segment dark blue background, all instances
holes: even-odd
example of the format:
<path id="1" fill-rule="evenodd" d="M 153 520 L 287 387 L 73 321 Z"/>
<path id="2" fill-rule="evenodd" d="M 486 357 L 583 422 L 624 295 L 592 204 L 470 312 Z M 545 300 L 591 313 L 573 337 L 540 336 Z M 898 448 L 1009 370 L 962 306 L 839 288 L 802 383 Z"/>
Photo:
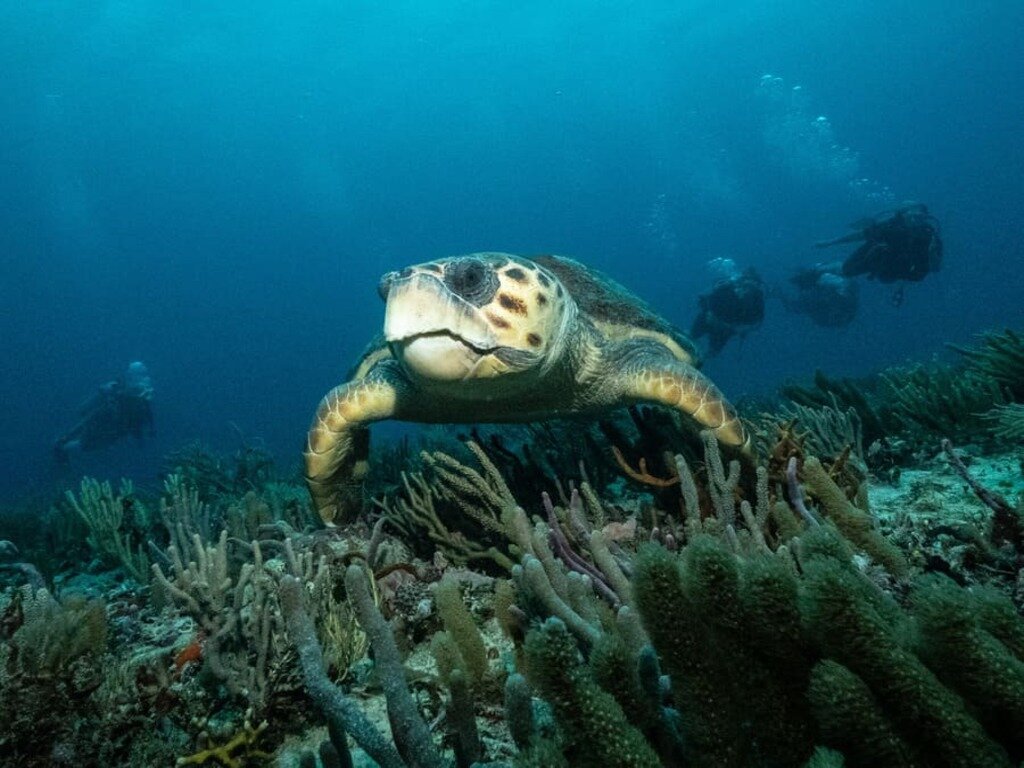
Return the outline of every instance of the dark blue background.
<path id="1" fill-rule="evenodd" d="M 567 253 L 605 269 L 682 326 L 688 327 L 712 257 L 729 256 L 780 283 L 794 266 L 820 257 L 808 244 L 883 206 L 849 187 L 854 177 L 928 203 L 945 225 L 947 263 L 940 276 L 910 288 L 903 308 L 890 307 L 888 288 L 864 285 L 861 316 L 843 332 L 819 329 L 773 305 L 764 327 L 707 366 L 729 395 L 770 390 L 786 377 L 807 378 L 817 366 L 842 375 L 929 356 L 988 327 L 1021 324 L 1024 90 L 1021 51 L 1024 5 L 1018 2 L 559 2 L 104 2 L 69 0 L 0 5 L 0 360 L 0 494 L 50 484 L 49 446 L 95 387 L 133 359 L 145 359 L 156 381 L 158 437 L 141 447 L 129 443 L 77 462 L 72 472 L 152 477 L 164 453 L 195 437 L 224 448 L 236 445 L 236 431 L 263 439 L 287 463 L 297 456 L 310 413 L 382 322 L 376 277 L 388 269 L 442 255 L 483 249 Z M 812 137 L 817 115 L 826 115 L 836 142 L 857 154 L 856 173 L 842 163 L 845 154 Z M 766 72 L 785 79 L 773 102 L 760 82 Z"/>

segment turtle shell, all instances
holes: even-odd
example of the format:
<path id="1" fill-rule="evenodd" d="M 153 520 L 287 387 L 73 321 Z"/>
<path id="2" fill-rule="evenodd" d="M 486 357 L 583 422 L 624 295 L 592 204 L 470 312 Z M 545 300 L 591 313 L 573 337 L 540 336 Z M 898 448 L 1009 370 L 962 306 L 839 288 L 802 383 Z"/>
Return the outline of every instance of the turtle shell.
<path id="1" fill-rule="evenodd" d="M 685 334 L 651 309 L 649 305 L 622 285 L 598 271 L 570 258 L 552 255 L 529 257 L 535 262 L 552 272 L 563 284 L 575 301 L 580 310 L 591 319 L 599 330 L 613 338 L 642 337 L 651 338 L 664 344 L 678 357 L 695 365 L 700 361 L 696 346 Z"/>

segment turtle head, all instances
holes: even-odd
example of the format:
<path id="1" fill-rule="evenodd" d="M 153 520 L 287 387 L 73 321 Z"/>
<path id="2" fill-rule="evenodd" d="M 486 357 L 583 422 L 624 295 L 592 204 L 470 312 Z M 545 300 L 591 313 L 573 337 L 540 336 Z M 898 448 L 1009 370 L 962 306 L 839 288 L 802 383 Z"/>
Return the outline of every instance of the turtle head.
<path id="1" fill-rule="evenodd" d="M 528 259 L 501 253 L 478 253 L 421 264 L 383 275 L 378 291 L 386 302 L 384 334 L 394 356 L 415 376 L 438 381 L 459 381 L 530 372 L 543 374 L 562 357 L 577 310 L 572 298 L 552 273 Z"/>

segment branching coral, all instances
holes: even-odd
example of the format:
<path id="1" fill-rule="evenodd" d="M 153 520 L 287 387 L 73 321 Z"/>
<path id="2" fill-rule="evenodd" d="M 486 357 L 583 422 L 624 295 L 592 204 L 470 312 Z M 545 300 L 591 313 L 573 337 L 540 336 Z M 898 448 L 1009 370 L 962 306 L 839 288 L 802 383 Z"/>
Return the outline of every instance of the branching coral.
<path id="1" fill-rule="evenodd" d="M 628 581 L 611 553 L 608 544 L 601 531 L 592 530 L 586 522 L 580 495 L 574 489 L 566 510 L 556 509 L 546 492 L 542 498 L 547 515 L 548 531 L 548 543 L 551 549 L 573 574 L 588 578 L 595 591 L 616 608 L 630 597 Z M 584 548 L 589 552 L 589 560 L 576 551 Z M 574 540 L 570 540 L 565 528 L 572 529 Z M 563 528 L 562 518 L 566 522 Z"/>
<path id="2" fill-rule="evenodd" d="M 989 423 L 993 436 L 1005 442 L 1016 442 L 1024 445 L 1024 403 L 1015 403 L 998 406 L 984 415 L 985 419 Z"/>
<path id="3" fill-rule="evenodd" d="M 469 765 L 490 759 L 511 760 L 508 739 L 493 739 L 502 682 L 516 765 L 634 765 L 741 766 L 748 765 L 1016 765 L 1024 755 L 1024 625 L 1010 600 L 937 578 L 915 581 L 911 567 L 877 527 L 846 466 L 856 452 L 858 422 L 865 416 L 829 389 L 824 404 L 788 408 L 792 436 L 808 428 L 812 436 L 784 445 L 774 463 L 755 469 L 719 447 L 712 437 L 691 435 L 666 457 L 655 419 L 642 429 L 643 452 L 627 440 L 617 464 L 633 480 L 611 494 L 605 485 L 565 482 L 529 475 L 539 491 L 529 496 L 502 471 L 515 460 L 490 443 L 423 454 L 420 474 L 406 475 L 403 494 L 386 502 L 368 545 L 357 541 L 361 528 L 302 535 L 301 507 L 274 497 L 265 484 L 209 504 L 182 477 L 170 476 L 160 512 L 171 548 L 154 558 L 154 591 L 196 621 L 203 634 L 201 674 L 176 674 L 168 664 L 186 636 L 152 657 L 167 679 L 142 704 L 155 713 L 171 696 L 190 697 L 194 709 L 240 712 L 239 702 L 279 723 L 295 710 L 296 659 L 313 700 L 328 717 L 336 744 L 346 744 L 343 727 L 382 767 Z M 384 520 L 410 540 L 425 539 L 443 556 L 424 568 L 405 552 L 391 565 L 414 591 L 424 617 L 414 633 L 400 601 L 398 644 L 418 641 L 437 626 L 426 583 L 452 563 L 508 569 L 513 578 L 497 582 L 492 608 L 513 646 L 480 641 L 488 602 L 468 612 L 451 573 L 433 593 L 444 630 L 432 636 L 438 675 L 419 647 L 405 671 L 387 620 L 392 603 L 374 598 Z M 86 670 L 97 681 L 96 653 L 55 653 L 63 635 L 34 620 L 0 645 L 0 699 L 6 712 L 26 709 L 17 687 L 52 668 Z M 904 443 L 933 447 L 924 418 L 953 419 L 966 401 L 940 399 L 947 380 L 929 383 L 911 376 L 899 394 L 878 383 L 860 394 Z M 182 764 L 238 763 L 261 756 L 258 727 L 242 731 L 219 728 L 225 743 L 202 740 Z M 93 707 L 136 692 L 136 669 L 118 669 L 101 700 L 93 687 L 71 691 Z M 371 724 L 361 701 L 379 683 L 384 689 L 392 727 Z M 71 601 L 61 608 L 85 629 L 103 612 Z M 372 661 L 356 666 L 347 681 L 358 696 L 332 685 L 372 643 Z M 116 650 L 131 631 L 115 601 Z M 1019 536 L 1002 526 L 995 548 L 1007 554 Z M 1002 425 L 1020 409 L 1004 404 L 988 417 Z M 112 526 L 127 532 L 129 555 L 139 539 L 126 519 Z M 349 563 L 344 584 L 327 564 Z M 877 394 L 888 391 L 896 405 L 887 411 Z M 0 636 L 20 618 L 3 614 Z M 616 464 L 605 454 L 601 470 L 613 474 Z M 1010 507 L 989 491 L 992 509 Z M 122 549 L 105 556 L 120 563 Z M 482 577 L 473 595 L 488 589 Z M 318 764 L 310 752 L 300 764 Z"/>
<path id="4" fill-rule="evenodd" d="M 756 433 L 763 452 L 767 454 L 775 439 L 773 432 L 778 431 L 780 424 L 789 424 L 791 428 L 800 428 L 800 449 L 810 455 L 833 460 L 848 451 L 857 458 L 863 469 L 864 461 L 863 430 L 860 417 L 854 408 L 841 406 L 833 400 L 833 405 L 812 406 L 794 403 L 784 406 L 776 413 L 763 415 Z"/>
<path id="5" fill-rule="evenodd" d="M 284 483 L 266 483 L 259 491 L 249 490 L 238 500 L 228 504 L 224 512 L 224 521 L 231 537 L 242 541 L 265 540 L 269 537 L 290 536 L 319 526 L 319 519 L 315 520 L 308 494 Z"/>
<path id="6" fill-rule="evenodd" d="M 188 481 L 190 485 L 198 489 L 203 498 L 213 499 L 223 495 L 240 494 L 261 487 L 270 480 L 273 473 L 273 456 L 259 444 L 250 444 L 240 435 L 240 446 L 231 456 L 217 454 L 199 442 L 193 442 L 170 454 L 165 461 L 168 473 L 180 475 Z"/>
<path id="7" fill-rule="evenodd" d="M 506 569 L 512 567 L 512 561 L 497 546 L 482 544 L 451 528 L 442 521 L 437 507 L 440 497 L 440 491 L 420 473 L 403 473 L 404 495 L 376 502 L 391 525 L 405 536 L 414 539 L 423 534 L 452 562 L 460 565 L 476 561 L 489 560 Z"/>
<path id="8" fill-rule="evenodd" d="M 130 509 L 139 514 L 131 480 L 122 480 L 118 493 L 115 495 L 109 482 L 101 482 L 89 477 L 82 479 L 79 498 L 70 491 L 66 493 L 66 500 L 89 529 L 88 542 L 94 551 L 113 565 L 122 566 L 132 577 L 141 582 L 148 580 L 149 563 L 148 558 L 140 543 L 136 542 L 134 534 L 128 528 L 126 514 Z"/>
<path id="9" fill-rule="evenodd" d="M 253 566 L 244 567 L 236 578 L 229 577 L 227 532 L 223 530 L 216 544 L 205 544 L 198 534 L 193 534 L 191 545 L 191 560 L 185 561 L 175 544 L 169 548 L 172 578 L 168 578 L 157 563 L 152 566 L 153 577 L 176 601 L 186 608 L 211 640 L 216 643 L 234 631 L 245 597 L 245 589 L 252 575 Z"/>
<path id="10" fill-rule="evenodd" d="M 578 588 L 593 583 L 596 559 L 575 533 L 572 515 L 548 503 L 549 524 L 535 528 L 532 551 L 513 572 L 513 591 L 500 597 L 501 622 L 519 644 L 529 623 L 549 619 L 526 643 L 526 668 L 539 694 L 553 704 L 560 740 L 536 736 L 537 725 L 525 720 L 516 739 L 529 747 L 515 761 L 525 767 L 558 756 L 557 764 L 575 765 L 588 704 L 601 698 L 593 683 L 619 703 L 619 709 L 601 707 L 603 720 L 619 735 L 638 730 L 663 763 L 713 766 L 834 764 L 838 754 L 815 746 L 815 733 L 855 767 L 883 764 L 1005 765 L 1024 756 L 1024 702 L 1019 696 L 1024 627 L 1009 601 L 969 593 L 946 581 L 940 590 L 921 585 L 909 609 L 896 603 L 860 570 L 851 543 L 902 579 L 911 574 L 904 556 L 877 530 L 867 509 L 855 506 L 818 459 L 805 459 L 801 472 L 822 518 L 806 510 L 802 522 L 786 508 L 787 534 L 772 510 L 766 470 L 758 469 L 755 504 L 737 503 L 739 468 L 706 459 L 708 489 L 700 487 L 686 460 L 676 457 L 684 520 L 666 539 L 675 552 L 651 544 L 622 568 L 644 627 L 632 630 L 634 611 L 622 606 L 614 622 L 598 598 L 600 590 Z M 550 671 L 529 648 L 545 633 L 574 641 L 559 650 L 560 687 L 541 682 Z M 587 737 L 586 760 L 614 764 L 623 758 L 622 744 Z M 790 460 L 789 495 L 795 505 L 803 497 L 795 456 Z M 671 694 L 649 683 L 659 666 L 671 677 Z M 589 659 L 590 676 L 578 677 L 579 652 Z M 1006 673 L 1003 681 L 988 680 L 998 668 Z M 701 501 L 711 501 L 712 515 L 702 512 Z M 682 756 L 671 757 L 673 744 L 682 745 Z M 535 730 L 534 739 L 524 737 L 523 728 Z M 635 679 L 632 669 L 648 670 Z"/>
<path id="11" fill-rule="evenodd" d="M 1005 387 L 1015 400 L 1024 400 L 1024 339 L 1012 330 L 1007 329 L 1001 332 L 990 332 L 982 337 L 981 345 L 977 348 L 952 347 L 967 360 L 968 365 L 971 369 L 996 381 L 1001 386 Z"/>
<path id="12" fill-rule="evenodd" d="M 369 648 L 368 638 L 359 625 L 348 601 L 343 599 L 336 599 L 328 589 L 321 600 L 319 614 L 321 618 L 319 636 L 324 649 L 324 654 L 330 669 L 334 670 L 338 681 L 344 680 L 353 664 L 365 656 Z"/>
<path id="13" fill-rule="evenodd" d="M 805 461 L 803 467 L 803 477 L 810 491 L 820 502 L 826 517 L 833 522 L 846 538 L 897 577 L 907 577 L 909 566 L 903 554 L 877 531 L 874 521 L 868 512 L 855 506 L 830 477 L 819 461 L 813 457 Z"/>
<path id="14" fill-rule="evenodd" d="M 203 657 L 205 667 L 235 695 L 245 699 L 255 712 L 260 713 L 269 705 L 276 684 L 286 673 L 283 624 L 277 604 L 275 576 L 266 568 L 258 541 L 252 544 L 253 559 L 244 563 L 235 573 L 229 566 L 227 533 L 225 529 L 215 544 L 205 544 L 197 533 L 193 535 L 190 558 L 187 564 L 173 544 L 167 554 L 172 568 L 170 577 L 155 563 L 153 567 L 154 578 L 176 603 L 188 612 L 205 634 Z M 328 572 L 324 560 L 314 564 L 311 553 L 299 558 L 286 546 L 287 565 L 293 574 L 313 581 L 318 594 L 323 594 Z"/>
<path id="15" fill-rule="evenodd" d="M 888 616 L 876 606 L 877 599 L 847 564 L 833 560 L 818 559 L 806 565 L 807 575 L 808 616 L 823 652 L 849 669 L 867 684 L 901 734 L 914 740 L 916 748 L 929 752 L 929 764 L 957 766 L 1010 766 L 1009 759 L 1003 749 L 990 738 L 956 693 L 943 685 L 919 658 L 902 646 Z"/>
<path id="16" fill-rule="evenodd" d="M 79 717 L 95 710 L 94 695 L 106 676 L 102 663 L 109 630 L 103 602 L 69 594 L 57 600 L 46 590 L 22 586 L 13 592 L 13 599 L 0 610 L 0 711 L 3 715 L 0 725 L 0 762 L 28 766 L 52 765 L 54 745 L 76 738 Z"/>
<path id="17" fill-rule="evenodd" d="M 211 763 L 228 768 L 242 768 L 251 760 L 266 760 L 272 756 L 257 747 L 258 743 L 269 725 L 265 720 L 255 727 L 247 720 L 239 732 L 223 744 L 207 747 L 189 756 L 178 759 L 176 764 L 180 766 L 189 765 L 203 765 Z"/>
<path id="18" fill-rule="evenodd" d="M 572 421 L 550 420 L 523 425 L 504 425 L 492 428 L 475 427 L 469 431 L 472 442 L 481 447 L 518 498 L 536 498 L 543 491 L 550 489 L 552 478 L 577 476 L 603 488 L 617 477 L 612 463 L 608 461 L 606 444 L 601 438 L 596 425 Z"/>
<path id="19" fill-rule="evenodd" d="M 480 685 L 489 672 L 489 665 L 483 640 L 477 627 L 465 606 L 458 581 L 451 577 L 446 577 L 434 586 L 434 599 L 444 624 L 446 633 L 450 636 L 460 657 L 460 664 L 474 685 Z"/>
<path id="20" fill-rule="evenodd" d="M 941 436 L 964 439 L 974 438 L 984 427 L 984 415 L 1012 401 L 1024 401 L 1024 342 L 1018 333 L 1008 330 L 984 335 L 979 346 L 971 348 L 952 346 L 963 358 L 959 366 L 937 363 L 887 370 L 878 375 L 859 380 L 830 378 L 818 371 L 811 387 L 790 385 L 781 390 L 794 404 L 789 411 L 804 407 L 829 408 L 848 413 L 852 410 L 860 424 L 868 460 L 874 464 L 883 464 Z M 830 458 L 830 446 L 819 444 L 819 434 L 834 431 L 829 424 L 816 424 L 810 429 L 808 453 L 824 458 Z M 1006 439 L 1016 439 L 1012 430 Z"/>
<path id="21" fill-rule="evenodd" d="M 440 768 L 442 761 L 431 739 L 428 727 L 419 713 L 409 690 L 401 660 L 390 628 L 374 602 L 366 575 L 360 566 L 351 565 L 346 572 L 346 587 L 361 625 L 367 634 L 374 652 L 375 665 L 385 692 L 393 743 L 374 726 L 356 703 L 331 683 L 324 672 L 323 658 L 311 620 L 304 605 L 302 584 L 290 575 L 282 577 L 279 588 L 280 602 L 292 643 L 296 646 L 308 693 L 336 729 L 350 733 L 359 745 L 383 768 Z"/>
<path id="22" fill-rule="evenodd" d="M 600 633 L 591 605 L 580 604 L 580 599 L 574 600 L 568 589 L 569 579 L 556 565 L 552 565 L 553 574 L 558 575 L 554 580 L 539 559 L 532 555 L 525 555 L 521 564 L 513 568 L 513 577 L 523 598 L 542 606 L 545 613 L 561 619 L 577 637 L 583 641 L 591 643 L 596 642 Z M 580 590 L 576 590 L 577 597 L 585 594 Z M 587 616 L 581 615 L 577 608 L 584 612 Z"/>
<path id="23" fill-rule="evenodd" d="M 852 409 L 856 414 L 861 424 L 865 443 L 870 444 L 888 437 L 893 430 L 894 416 L 890 405 L 880 400 L 877 390 L 877 382 L 869 380 L 858 380 L 842 378 L 830 378 L 820 371 L 815 372 L 813 387 L 789 385 L 782 388 L 781 394 L 799 405 L 815 407 L 830 407 L 842 410 Z"/>
<path id="24" fill-rule="evenodd" d="M 553 708 L 564 740 L 563 746 L 569 766 L 646 766 L 653 768 L 661 764 L 657 754 L 638 730 L 627 722 L 624 712 L 613 696 L 596 684 L 590 672 L 581 663 L 576 643 L 564 624 L 558 618 L 550 618 L 538 629 L 532 630 L 525 644 L 531 678 L 539 692 Z"/>
<path id="25" fill-rule="evenodd" d="M 25 622 L 11 637 L 12 646 L 17 652 L 17 667 L 27 675 L 52 677 L 63 673 L 71 662 L 84 655 L 99 655 L 106 646 L 108 630 L 106 613 L 102 602 L 72 595 L 58 602 L 44 589 L 33 592 L 27 587 L 22 590 L 23 597 L 21 608 Z"/>
<path id="26" fill-rule="evenodd" d="M 629 477 L 635 481 L 648 486 L 659 488 L 669 488 L 679 483 L 679 476 L 658 477 L 649 471 L 646 458 L 641 457 L 638 462 L 638 466 L 635 470 L 627 461 L 621 449 L 613 444 L 612 453 L 620 469 Z"/>
<path id="27" fill-rule="evenodd" d="M 675 457 L 676 474 L 680 481 L 681 506 L 683 514 L 682 526 L 677 525 L 668 517 L 656 528 L 652 527 L 652 538 L 665 543 L 668 548 L 673 549 L 683 542 L 702 533 L 724 536 L 736 552 L 751 550 L 770 551 L 773 547 L 768 542 L 770 507 L 767 469 L 759 466 L 755 472 L 755 497 L 753 506 L 745 498 L 739 502 L 739 509 L 742 526 L 736 515 L 736 502 L 742 469 L 740 461 L 732 460 L 727 473 L 717 440 L 712 432 L 703 432 L 702 436 L 705 452 L 705 466 L 707 474 L 706 495 L 710 502 L 707 515 L 701 508 L 697 481 L 686 459 L 681 454 Z"/>
<path id="28" fill-rule="evenodd" d="M 877 765 L 1006 766 L 1023 755 L 1024 667 L 1018 648 L 1024 625 L 1006 598 L 978 597 L 943 579 L 917 585 L 911 615 L 856 569 L 850 550 L 830 524 L 805 533 L 796 560 L 790 553 L 734 555 L 724 540 L 698 534 L 676 554 L 651 544 L 639 554 L 632 585 L 655 658 L 625 639 L 624 625 L 602 623 L 581 634 L 552 619 L 527 640 L 528 668 L 539 694 L 553 705 L 567 765 L 574 765 L 581 748 L 590 764 L 618 763 L 625 754 L 637 754 L 631 728 L 638 728 L 664 764 L 706 766 L 800 765 L 815 753 L 815 733 L 855 768 Z M 610 694 L 620 708 L 601 707 L 604 726 L 634 746 L 623 752 L 624 742 L 588 736 L 583 748 L 578 737 L 602 692 Z M 659 662 L 672 681 L 670 698 L 632 677 L 632 669 Z M 557 676 L 531 648 L 543 633 L 559 637 Z M 531 601 L 530 584 L 520 583 L 519 600 L 542 618 L 549 605 Z M 534 765 L 546 742 L 535 738 L 516 764 Z M 578 651 L 566 638 L 572 638 L 589 661 L 593 677 L 580 677 Z M 907 624 L 918 626 L 914 648 L 906 648 Z M 667 757 L 676 743 L 682 756 Z"/>
<path id="29" fill-rule="evenodd" d="M 430 453 L 424 452 L 420 455 L 426 465 L 433 470 L 441 498 L 454 503 L 469 517 L 491 532 L 504 536 L 505 528 L 501 521 L 505 510 L 518 506 L 508 486 L 485 452 L 474 441 L 467 441 L 466 445 L 480 464 L 482 473 L 441 451 Z"/>
<path id="30" fill-rule="evenodd" d="M 202 541 L 209 541 L 213 540 L 211 521 L 211 510 L 208 504 L 201 502 L 197 488 L 179 474 L 170 474 L 164 481 L 165 496 L 161 497 L 159 504 L 159 514 L 171 545 L 179 552 L 187 552 L 192 545 L 194 536 L 199 536 Z M 158 550 L 155 546 L 151 546 L 160 561 L 167 563 L 165 553 Z"/>
<path id="31" fill-rule="evenodd" d="M 982 426 L 982 414 L 1005 401 L 997 380 L 984 373 L 970 370 L 964 371 L 942 366 L 916 366 L 908 369 L 890 371 L 882 376 L 887 396 L 892 401 L 899 419 L 923 428 L 931 433 L 952 436 L 974 433 Z"/>
<path id="32" fill-rule="evenodd" d="M 422 457 L 433 475 L 428 479 L 424 473 L 403 473 L 404 495 L 376 502 L 388 520 L 400 531 L 412 538 L 423 532 L 453 563 L 460 565 L 476 561 L 489 560 L 507 570 L 514 564 L 507 551 L 521 551 L 528 546 L 528 534 L 523 528 L 521 510 L 507 485 L 485 453 L 474 442 L 467 445 L 480 462 L 482 473 L 442 452 L 423 453 Z M 453 509 L 478 527 L 482 541 L 478 541 L 442 519 Z"/>
<path id="33" fill-rule="evenodd" d="M 393 742 L 378 730 L 356 702 L 331 683 L 326 673 L 323 655 L 317 639 L 313 622 L 305 606 L 302 583 L 294 577 L 285 575 L 279 583 L 279 598 L 289 637 L 297 652 L 307 691 L 314 702 L 339 733 L 349 733 L 374 761 L 383 768 L 404 768 L 405 764 Z"/>
<path id="34" fill-rule="evenodd" d="M 375 675 L 387 697 L 392 729 L 371 726 L 358 701 L 332 685 L 321 647 L 329 644 L 328 594 L 313 555 L 282 542 L 282 565 L 264 564 L 262 542 L 233 545 L 230 536 L 209 544 L 193 533 L 154 570 L 161 588 L 219 640 L 207 670 L 255 706 L 274 694 L 273 675 L 238 676 L 238 664 L 269 671 L 285 637 L 298 653 L 308 691 L 339 734 L 342 724 L 381 766 L 442 765 L 470 765 L 496 753 L 477 728 L 498 695 L 501 669 L 517 668 L 505 686 L 507 712 L 519 751 L 515 765 L 673 765 L 714 766 L 834 764 L 839 753 L 851 768 L 907 759 L 901 764 L 957 764 L 941 758 L 957 739 L 985 764 L 1024 757 L 1024 743 L 1009 735 L 1017 724 L 1016 672 L 1021 671 L 1022 624 L 1011 609 L 946 584 L 939 593 L 918 587 L 909 607 L 895 603 L 860 571 L 865 559 L 852 557 L 851 542 L 901 577 L 910 569 L 889 554 L 865 507 L 853 503 L 831 474 L 842 471 L 813 459 L 793 457 L 790 479 L 729 460 L 710 436 L 705 436 L 703 463 L 672 457 L 673 483 L 654 492 L 679 506 L 670 513 L 635 514 L 629 536 L 620 537 L 621 510 L 602 504 L 588 484 L 542 498 L 532 522 L 481 459 L 472 469 L 450 457 L 433 456 L 420 485 L 408 480 L 421 521 L 462 520 L 493 539 L 512 567 L 513 581 L 498 583 L 494 609 L 517 647 L 494 665 L 450 575 L 435 589 L 435 598 L 445 629 L 432 638 L 439 676 L 421 675 L 419 701 L 412 693 L 391 631 L 373 597 L 372 543 L 365 559 L 348 546 L 347 592 L 352 608 L 342 635 L 356 628 L 372 647 Z M 863 665 L 865 655 L 904 679 L 891 687 Z M 803 497 L 802 480 L 810 492 L 811 510 L 799 518 L 788 507 Z M 872 656 L 857 646 L 865 636 L 889 649 Z M 186 519 L 205 517 L 187 497 L 180 502 Z M 839 622 L 856 640 L 832 637 L 831 622 Z M 1001 684 L 987 683 L 996 668 L 1011 672 Z M 893 693 L 920 684 L 929 695 Z M 964 642 L 984 656 L 972 662 Z M 420 706 L 435 720 L 429 727 Z"/>

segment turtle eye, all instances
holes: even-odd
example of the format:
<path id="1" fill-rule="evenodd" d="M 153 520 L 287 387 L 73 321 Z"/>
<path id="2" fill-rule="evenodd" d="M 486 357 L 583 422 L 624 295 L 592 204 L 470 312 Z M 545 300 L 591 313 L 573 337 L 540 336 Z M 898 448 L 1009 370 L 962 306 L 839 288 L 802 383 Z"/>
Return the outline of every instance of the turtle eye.
<path id="1" fill-rule="evenodd" d="M 450 262 L 445 269 L 444 280 L 450 290 L 475 305 L 480 306 L 490 301 L 498 287 L 498 280 L 496 276 L 480 259 L 472 258 L 463 258 Z"/>
<path id="2" fill-rule="evenodd" d="M 466 270 L 463 275 L 463 282 L 465 289 L 471 291 L 479 286 L 483 281 L 483 271 L 480 265 L 473 263 Z"/>

